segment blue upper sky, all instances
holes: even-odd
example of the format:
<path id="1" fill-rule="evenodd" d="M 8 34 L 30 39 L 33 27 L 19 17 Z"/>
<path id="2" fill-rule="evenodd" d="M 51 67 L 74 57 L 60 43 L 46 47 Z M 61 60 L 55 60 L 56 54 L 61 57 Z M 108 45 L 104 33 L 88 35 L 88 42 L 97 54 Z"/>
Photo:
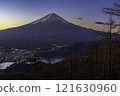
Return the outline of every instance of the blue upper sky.
<path id="1" fill-rule="evenodd" d="M 0 0 L 0 29 L 3 29 L 18 26 L 26 24 L 42 17 L 48 14 L 49 13 L 55 13 L 61 16 L 65 19 L 75 24 L 89 28 L 96 29 L 96 30 L 103 29 L 98 25 L 94 24 L 94 22 L 100 22 L 107 21 L 108 16 L 104 14 L 101 10 L 105 7 L 113 7 L 113 3 L 120 3 L 120 1 L 118 0 Z M 83 18 L 81 19 L 76 19 L 78 18 Z"/>

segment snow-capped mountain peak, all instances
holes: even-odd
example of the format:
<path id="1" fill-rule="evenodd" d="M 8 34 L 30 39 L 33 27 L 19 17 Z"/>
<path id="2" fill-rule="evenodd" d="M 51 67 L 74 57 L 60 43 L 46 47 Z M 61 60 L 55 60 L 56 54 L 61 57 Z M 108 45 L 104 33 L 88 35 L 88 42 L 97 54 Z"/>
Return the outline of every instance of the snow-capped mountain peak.
<path id="1" fill-rule="evenodd" d="M 36 24 L 45 22 L 56 23 L 65 23 L 63 24 L 67 23 L 68 23 L 68 22 L 58 15 L 54 13 L 51 13 L 33 22 L 32 23 L 32 24 Z"/>

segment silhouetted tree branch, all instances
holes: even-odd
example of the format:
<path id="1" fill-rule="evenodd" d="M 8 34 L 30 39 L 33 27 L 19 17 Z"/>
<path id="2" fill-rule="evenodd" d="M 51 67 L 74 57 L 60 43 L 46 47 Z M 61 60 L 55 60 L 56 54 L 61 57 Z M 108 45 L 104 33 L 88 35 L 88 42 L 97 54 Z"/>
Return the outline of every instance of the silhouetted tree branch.
<path id="1" fill-rule="evenodd" d="M 120 16 L 120 4 L 114 3 L 114 8 L 103 8 L 103 10 L 102 11 L 107 14 L 111 15 Z"/>

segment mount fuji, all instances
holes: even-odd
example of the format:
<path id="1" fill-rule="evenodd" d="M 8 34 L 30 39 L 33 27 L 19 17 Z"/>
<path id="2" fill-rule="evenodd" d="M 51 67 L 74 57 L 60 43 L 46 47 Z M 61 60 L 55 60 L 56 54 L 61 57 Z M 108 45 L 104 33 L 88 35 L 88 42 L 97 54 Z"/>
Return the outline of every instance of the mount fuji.
<path id="1" fill-rule="evenodd" d="M 52 44 L 73 44 L 79 42 L 88 42 L 97 40 L 101 38 L 102 37 L 96 34 L 101 31 L 99 31 L 94 30 L 90 29 L 89 29 L 79 26 L 73 24 L 67 21 L 58 15 L 54 13 L 51 13 L 47 15 L 46 16 L 39 19 L 28 24 L 18 27 L 8 29 L 0 31 L 0 46 L 14 47 L 21 48 L 27 47 L 31 48 L 38 47 L 44 47 L 48 46 Z"/>

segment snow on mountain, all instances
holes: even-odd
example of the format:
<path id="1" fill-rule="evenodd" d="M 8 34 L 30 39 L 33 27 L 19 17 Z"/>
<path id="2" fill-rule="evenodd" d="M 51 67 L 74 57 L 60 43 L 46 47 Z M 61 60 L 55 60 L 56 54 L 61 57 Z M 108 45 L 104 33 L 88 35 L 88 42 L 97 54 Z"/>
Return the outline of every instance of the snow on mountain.
<path id="1" fill-rule="evenodd" d="M 61 17 L 54 13 L 51 13 L 47 15 L 46 16 L 39 19 L 31 23 L 32 24 L 44 23 L 42 22 L 46 23 L 45 22 L 58 23 L 62 23 L 60 24 L 64 23 L 63 24 L 69 23 Z"/>

